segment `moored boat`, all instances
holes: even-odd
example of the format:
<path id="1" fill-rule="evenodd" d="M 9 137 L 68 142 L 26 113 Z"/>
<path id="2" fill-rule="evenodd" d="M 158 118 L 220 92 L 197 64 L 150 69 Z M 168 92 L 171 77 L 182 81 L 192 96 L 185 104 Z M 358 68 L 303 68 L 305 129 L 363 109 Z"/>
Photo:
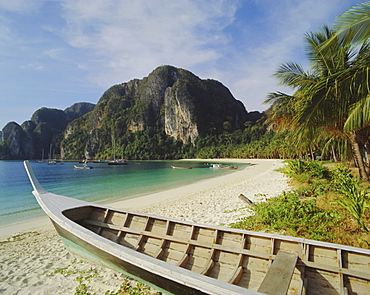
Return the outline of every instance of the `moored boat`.
<path id="1" fill-rule="evenodd" d="M 190 166 L 175 166 L 171 165 L 171 168 L 176 169 L 191 169 L 194 167 Z"/>
<path id="2" fill-rule="evenodd" d="M 66 247 L 72 252 L 85 258 L 120 271 L 138 280 L 149 284 L 167 294 L 280 294 L 370 294 L 370 250 L 292 237 L 199 224 L 146 214 L 116 209 L 54 194 L 45 190 L 37 180 L 32 170 L 30 163 L 26 161 L 25 166 L 33 188 L 33 193 L 40 205 L 51 220 Z"/>
<path id="3" fill-rule="evenodd" d="M 217 169 L 223 165 L 221 164 L 210 164 L 209 168 L 216 169 Z"/>
<path id="4" fill-rule="evenodd" d="M 108 165 L 127 165 L 128 163 L 129 162 L 125 159 L 119 159 L 121 160 L 116 160 L 108 162 Z"/>
<path id="5" fill-rule="evenodd" d="M 217 167 L 218 169 L 223 170 L 234 170 L 238 169 L 238 166 L 236 165 L 224 165 L 226 166 L 221 166 Z"/>
<path id="6" fill-rule="evenodd" d="M 77 169 L 92 169 L 92 167 L 91 166 L 83 165 L 85 166 L 80 166 L 74 165 L 74 168 Z"/>

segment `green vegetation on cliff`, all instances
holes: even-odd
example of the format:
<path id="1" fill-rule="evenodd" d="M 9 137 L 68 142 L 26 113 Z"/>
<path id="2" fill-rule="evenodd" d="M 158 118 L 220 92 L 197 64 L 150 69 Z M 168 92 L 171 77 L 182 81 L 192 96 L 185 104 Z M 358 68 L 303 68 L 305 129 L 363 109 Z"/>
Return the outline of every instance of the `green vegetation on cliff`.
<path id="1" fill-rule="evenodd" d="M 228 143 L 227 137 L 239 137 L 235 132 L 244 130 L 248 115 L 242 103 L 236 100 L 225 86 L 215 80 L 202 80 L 188 71 L 168 66 L 163 66 L 154 70 L 148 77 L 113 86 L 105 92 L 92 112 L 72 122 L 67 126 L 62 143 L 62 157 L 71 159 L 82 158 L 113 158 L 115 146 L 116 156 L 131 159 L 174 159 L 186 157 L 194 157 L 202 148 Z M 238 138 L 238 142 L 245 140 Z"/>

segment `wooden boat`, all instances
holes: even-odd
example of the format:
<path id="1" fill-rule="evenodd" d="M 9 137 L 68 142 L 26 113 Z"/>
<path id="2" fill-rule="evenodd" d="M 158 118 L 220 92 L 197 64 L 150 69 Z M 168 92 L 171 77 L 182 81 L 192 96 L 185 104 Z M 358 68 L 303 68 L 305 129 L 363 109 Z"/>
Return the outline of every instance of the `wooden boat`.
<path id="1" fill-rule="evenodd" d="M 191 169 L 194 167 L 190 166 L 175 166 L 171 165 L 172 168 L 175 169 Z"/>
<path id="2" fill-rule="evenodd" d="M 221 166 L 217 167 L 218 169 L 223 170 L 234 170 L 238 169 L 238 166 L 236 165 L 227 165 L 225 166 Z"/>
<path id="3" fill-rule="evenodd" d="M 38 182 L 29 163 L 25 161 L 25 166 L 33 188 L 33 193 L 40 205 L 51 220 L 65 245 L 70 251 L 85 258 L 122 272 L 138 280 L 146 283 L 166 294 L 226 294 L 230 295 L 245 294 L 351 294 L 361 295 L 370 294 L 370 250 L 292 237 L 204 225 L 141 213 L 120 210 L 58 195 L 46 191 Z"/>
<path id="4" fill-rule="evenodd" d="M 74 168 L 77 169 L 92 169 L 92 167 L 90 166 L 85 165 L 83 166 L 78 166 L 74 165 Z"/>

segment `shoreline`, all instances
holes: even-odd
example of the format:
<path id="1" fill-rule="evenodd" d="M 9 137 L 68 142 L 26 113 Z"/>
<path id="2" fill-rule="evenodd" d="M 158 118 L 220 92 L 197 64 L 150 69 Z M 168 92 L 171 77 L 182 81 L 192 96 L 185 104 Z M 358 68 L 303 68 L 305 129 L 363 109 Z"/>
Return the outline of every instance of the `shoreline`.
<path id="1" fill-rule="evenodd" d="M 217 225 L 226 225 L 236 221 L 242 216 L 246 216 L 247 212 L 238 210 L 246 205 L 238 198 L 241 193 L 252 201 L 257 202 L 263 201 L 267 198 L 274 197 L 289 189 L 288 180 L 286 176 L 275 170 L 284 166 L 281 160 L 257 159 L 203 159 L 206 161 L 224 163 L 248 163 L 253 164 L 240 170 L 236 170 L 221 176 L 211 178 L 164 191 L 105 204 L 111 207 L 128 210 L 141 212 L 199 223 Z M 73 294 L 78 283 L 74 279 L 80 274 L 57 274 L 50 277 L 46 276 L 58 268 L 64 268 L 79 260 L 66 250 L 47 217 L 27 221 L 8 225 L 0 229 L 0 258 L 5 263 L 0 273 L 0 294 Z M 100 294 L 113 289 L 117 290 L 123 280 L 124 276 L 111 270 L 99 267 L 89 263 L 75 263 L 73 267 L 82 271 L 91 267 L 98 270 L 99 278 L 88 284 L 94 289 L 89 291 Z"/>

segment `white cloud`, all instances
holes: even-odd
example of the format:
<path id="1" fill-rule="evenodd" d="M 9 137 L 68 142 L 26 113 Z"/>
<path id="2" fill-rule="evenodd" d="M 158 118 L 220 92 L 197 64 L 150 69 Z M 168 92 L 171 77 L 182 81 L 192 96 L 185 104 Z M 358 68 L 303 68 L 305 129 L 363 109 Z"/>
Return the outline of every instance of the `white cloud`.
<path id="1" fill-rule="evenodd" d="M 21 13 L 31 13 L 39 9 L 43 2 L 46 2 L 43 0 L 0 0 L 0 9 L 1 9 L 12 12 Z"/>
<path id="2" fill-rule="evenodd" d="M 20 68 L 26 70 L 24 69 L 29 69 L 39 71 L 43 71 L 45 68 L 45 66 L 41 64 L 37 63 L 28 63 L 30 64 L 20 66 Z"/>
<path id="3" fill-rule="evenodd" d="M 123 78 L 130 79 L 134 76 L 144 76 L 156 67 L 163 64 L 169 64 L 187 68 L 213 61 L 222 57 L 217 48 L 229 43 L 229 39 L 223 32 L 224 28 L 232 23 L 239 2 L 219 1 L 207 2 L 207 5 L 196 1 L 109 1 L 69 1 L 65 0 L 63 5 L 65 19 L 68 25 L 64 31 L 66 40 L 74 47 L 93 51 L 101 64 L 109 67 L 102 77 L 95 73 L 95 79 L 106 85 Z"/>
<path id="4" fill-rule="evenodd" d="M 53 49 L 48 49 L 43 51 L 43 54 L 46 56 L 50 57 L 51 59 L 60 60 L 64 60 L 62 59 L 62 55 L 65 51 L 65 49 L 64 48 L 51 48 Z"/>

